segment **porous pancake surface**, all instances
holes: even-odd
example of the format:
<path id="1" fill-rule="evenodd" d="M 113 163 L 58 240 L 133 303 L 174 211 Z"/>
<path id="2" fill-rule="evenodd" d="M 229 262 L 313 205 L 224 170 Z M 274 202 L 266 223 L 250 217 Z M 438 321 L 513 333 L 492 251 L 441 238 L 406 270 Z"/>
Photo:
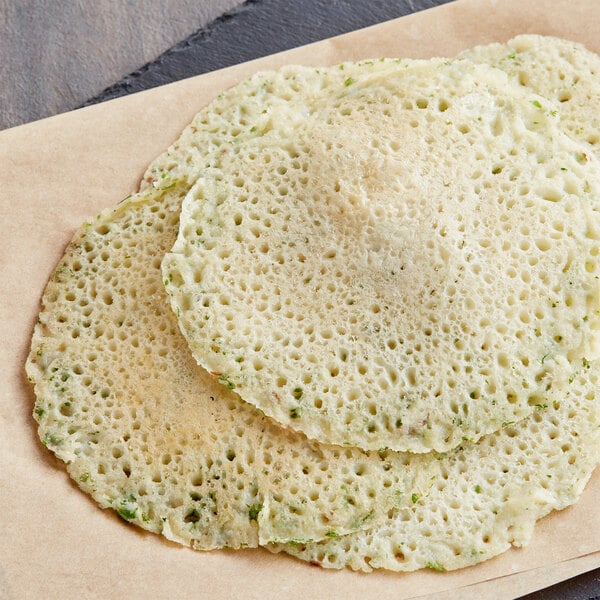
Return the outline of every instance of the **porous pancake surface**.
<path id="1" fill-rule="evenodd" d="M 181 197 L 173 187 L 168 192 L 151 190 L 127 200 L 84 225 L 71 242 L 45 292 L 26 369 L 37 396 L 35 411 L 41 441 L 65 463 L 73 479 L 101 505 L 112 508 L 124 519 L 170 539 L 202 549 L 253 546 L 275 540 L 317 540 L 358 530 L 384 519 L 390 506 L 408 504 L 414 489 L 429 485 L 428 466 L 417 457 L 319 445 L 298 434 L 283 430 L 196 365 L 177 326 L 162 283 L 160 261 L 176 237 Z"/>
<path id="2" fill-rule="evenodd" d="M 600 150 L 600 57 L 579 43 L 549 36 L 533 35 L 519 35 L 505 44 L 496 43 L 472 48 L 459 55 L 474 62 L 487 64 L 505 71 L 513 81 L 557 103 L 560 115 L 561 127 L 572 137 L 588 145 L 589 151 L 597 155 Z"/>
<path id="3" fill-rule="evenodd" d="M 261 71 L 220 94 L 206 107 L 198 113 L 172 146 L 154 160 L 145 171 L 140 187 L 141 191 L 151 188 L 166 190 L 176 183 L 180 187 L 192 185 L 203 170 L 211 166 L 221 150 L 227 152 L 230 144 L 238 145 L 269 132 L 273 135 L 280 135 L 284 138 L 299 125 L 303 123 L 316 106 L 327 102 L 329 97 L 336 95 L 347 86 L 347 82 L 369 75 L 387 72 L 390 67 L 396 68 L 400 65 L 412 65 L 425 61 L 388 58 L 342 63 L 333 66 L 317 68 L 289 65 L 275 71 Z"/>
<path id="4" fill-rule="evenodd" d="M 404 571 L 426 567 L 438 570 L 455 569 L 486 560 L 514 546 L 525 546 L 530 539 L 535 521 L 555 509 L 561 509 L 577 501 L 590 474 L 600 460 L 600 399 L 598 395 L 598 367 L 591 360 L 575 361 L 566 388 L 553 389 L 554 401 L 547 398 L 537 406 L 533 415 L 516 424 L 509 424 L 500 432 L 484 438 L 475 446 L 468 444 L 440 459 L 441 470 L 436 483 L 425 497 L 415 497 L 413 509 L 397 511 L 388 522 L 368 532 L 321 544 L 277 546 L 272 551 L 285 551 L 300 558 L 332 568 L 348 567 L 366 571 L 376 568 Z M 595 108 L 600 98 L 600 58 L 574 42 L 536 35 L 523 35 L 503 44 L 493 44 L 468 50 L 461 57 L 501 68 L 516 82 L 556 102 L 561 129 L 587 146 L 589 156 L 598 154 L 598 112 Z"/>
<path id="5" fill-rule="evenodd" d="M 569 361 L 590 357 L 597 317 L 598 166 L 581 145 L 561 133 L 554 103 L 522 90 L 498 70 L 464 61 L 435 61 L 389 65 L 387 71 L 346 79 L 338 94 L 314 103 L 303 121 L 283 132 L 277 127 L 215 156 L 184 200 L 178 240 L 163 262 L 165 283 L 182 330 L 198 363 L 276 420 L 321 442 L 364 448 L 420 452 L 447 451 L 467 439 L 474 441 L 532 413 L 550 387 L 569 377 Z"/>
<path id="6" fill-rule="evenodd" d="M 578 500 L 594 468 L 600 461 L 600 399 L 598 395 L 599 377 L 597 366 L 585 361 L 575 367 L 566 388 L 546 397 L 531 416 L 483 438 L 476 444 L 467 443 L 445 456 L 438 457 L 435 483 L 424 496 L 414 495 L 412 507 L 393 512 L 386 522 L 367 531 L 314 544 L 277 545 L 268 549 L 277 552 L 282 551 L 328 568 L 349 568 L 364 571 L 380 568 L 395 571 L 409 571 L 426 568 L 442 571 L 466 567 L 489 559 L 515 546 L 524 546 L 530 541 L 536 521 L 552 511 L 565 508 Z"/>

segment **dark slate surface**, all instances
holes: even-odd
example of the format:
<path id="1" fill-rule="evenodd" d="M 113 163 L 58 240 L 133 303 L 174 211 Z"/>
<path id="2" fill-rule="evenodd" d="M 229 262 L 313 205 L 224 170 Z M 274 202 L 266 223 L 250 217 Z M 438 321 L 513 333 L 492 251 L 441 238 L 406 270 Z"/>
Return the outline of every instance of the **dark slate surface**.
<path id="1" fill-rule="evenodd" d="M 588 573 L 565 581 L 535 593 L 524 596 L 519 600 L 600 600 L 600 568 Z"/>
<path id="2" fill-rule="evenodd" d="M 86 103 L 92 104 L 165 84 L 337 35 L 446 3 L 451 0 L 248 0 L 245 4 L 224 15 L 162 55 L 155 61 L 137 70 Z M 600 568 L 592 572 L 525 596 L 520 600 L 600 600 Z"/>
<path id="3" fill-rule="evenodd" d="M 445 3 L 450 0 L 248 0 L 243 5 L 224 15 L 162 55 L 155 61 L 130 74 L 122 80 L 88 101 L 86 105 L 122 96 L 236 64 L 365 27 Z"/>

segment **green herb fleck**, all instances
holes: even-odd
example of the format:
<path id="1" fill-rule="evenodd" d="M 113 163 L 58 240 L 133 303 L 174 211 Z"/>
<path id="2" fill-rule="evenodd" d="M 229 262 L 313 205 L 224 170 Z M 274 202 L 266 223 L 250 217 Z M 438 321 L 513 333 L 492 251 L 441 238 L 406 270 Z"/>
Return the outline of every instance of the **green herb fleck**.
<path id="1" fill-rule="evenodd" d="M 516 58 L 516 52 L 513 52 L 509 54 L 508 53 L 507 58 L 512 60 Z"/>
<path id="2" fill-rule="evenodd" d="M 474 491 L 478 494 L 480 494 L 482 491 L 482 489 L 480 485 L 477 485 L 474 487 Z"/>
<path id="3" fill-rule="evenodd" d="M 372 519 L 374 515 L 374 511 L 372 509 L 370 512 L 357 518 L 351 525 L 352 528 L 357 529 L 361 528 L 364 524 Z M 353 498 L 346 498 L 347 504 L 354 506 L 355 504 Z"/>
<path id="4" fill-rule="evenodd" d="M 348 86 L 352 85 L 355 81 L 352 77 L 348 77 L 344 82 L 344 86 L 348 87 Z"/>
<path id="5" fill-rule="evenodd" d="M 121 508 L 117 510 L 118 515 L 122 518 L 127 521 L 133 520 L 136 516 L 137 508 L 132 510 L 128 508 Z"/>
<path id="6" fill-rule="evenodd" d="M 79 481 L 83 483 L 87 482 L 90 478 L 90 473 L 88 472 L 86 472 L 79 476 Z"/>
<path id="7" fill-rule="evenodd" d="M 411 498 L 412 503 L 415 504 L 419 501 L 419 495 L 416 493 L 412 493 Z"/>
<path id="8" fill-rule="evenodd" d="M 130 521 L 135 518 L 135 514 L 137 513 L 137 508 L 132 509 L 130 508 L 124 507 L 119 509 L 118 508 L 117 513 L 121 518 L 121 519 L 125 519 L 125 521 Z"/>
<path id="9" fill-rule="evenodd" d="M 445 572 L 446 570 L 442 565 L 436 562 L 427 562 L 426 565 L 427 568 L 440 572 Z"/>
<path id="10" fill-rule="evenodd" d="M 541 104 L 538 100 L 534 100 L 533 102 L 532 100 L 532 104 L 538 108 L 540 108 L 541 110 L 542 106 Z"/>
<path id="11" fill-rule="evenodd" d="M 57 446 L 63 443 L 64 439 L 60 437 L 50 433 L 46 433 L 42 441 L 43 445 L 46 446 Z"/>
<path id="12" fill-rule="evenodd" d="M 121 501 L 120 506 L 117 510 L 117 514 L 122 518 L 127 521 L 133 520 L 136 516 L 137 511 L 137 507 L 135 504 L 135 497 L 131 495 L 129 498 L 123 498 Z"/>
<path id="13" fill-rule="evenodd" d="M 223 383 L 227 388 L 227 389 L 231 390 L 235 389 L 235 385 L 227 374 L 220 374 L 218 378 L 219 382 Z"/>
<path id="14" fill-rule="evenodd" d="M 248 517 L 250 521 L 257 521 L 258 514 L 259 514 L 263 507 L 263 503 L 257 503 L 259 504 L 255 504 L 248 506 Z"/>
<path id="15" fill-rule="evenodd" d="M 326 537 L 333 538 L 339 537 L 339 535 L 336 531 L 332 530 L 330 530 L 325 533 L 325 535 Z"/>
<path id="16" fill-rule="evenodd" d="M 588 360 L 587 358 L 583 357 L 582 360 L 582 366 L 585 368 L 590 368 L 591 364 Z"/>
<path id="17" fill-rule="evenodd" d="M 313 540 L 311 539 L 304 540 L 296 538 L 290 538 L 285 541 L 285 543 L 294 546 L 302 546 L 313 542 Z"/>
<path id="18" fill-rule="evenodd" d="M 547 408 L 548 405 L 544 403 L 539 403 L 534 405 L 537 410 L 541 410 Z"/>

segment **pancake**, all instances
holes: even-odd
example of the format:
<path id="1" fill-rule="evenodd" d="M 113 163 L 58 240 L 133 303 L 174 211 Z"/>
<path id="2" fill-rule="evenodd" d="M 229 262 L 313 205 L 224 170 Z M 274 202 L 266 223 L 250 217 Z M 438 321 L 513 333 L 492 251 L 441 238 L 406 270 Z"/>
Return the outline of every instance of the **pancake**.
<path id="1" fill-rule="evenodd" d="M 599 377 L 597 366 L 586 361 L 573 371 L 567 389 L 546 398 L 533 415 L 483 438 L 475 445 L 468 443 L 436 461 L 439 468 L 435 484 L 425 496 L 415 496 L 413 507 L 396 511 L 388 521 L 367 531 L 316 544 L 281 545 L 268 548 L 275 552 L 284 552 L 327 568 L 350 568 L 363 571 L 382 568 L 393 571 L 410 571 L 423 568 L 444 571 L 466 567 L 489 559 L 509 549 L 526 545 L 531 539 L 535 522 L 553 510 L 562 509 L 576 502 L 596 465 L 600 462 L 600 399 L 598 395 Z"/>
<path id="2" fill-rule="evenodd" d="M 176 238 L 181 197 L 173 191 L 149 190 L 92 219 L 75 235 L 45 292 L 26 370 L 35 388 L 39 439 L 65 464 L 72 478 L 104 508 L 112 508 L 127 521 L 176 541 L 200 549 L 253 546 L 271 541 L 316 540 L 364 528 L 383 519 L 391 506 L 408 504 L 415 489 L 430 485 L 427 465 L 413 457 L 324 446 L 307 441 L 304 436 L 282 430 L 195 364 L 172 314 L 161 279 L 160 260 Z"/>
<path id="3" fill-rule="evenodd" d="M 489 64 L 506 72 L 514 82 L 549 99 L 557 104 L 560 114 L 561 128 L 571 136 L 586 145 L 589 151 L 598 156 L 600 140 L 600 57 L 578 43 L 549 36 L 531 35 L 520 35 L 505 44 L 497 43 L 475 47 L 464 52 L 459 56 L 474 62 Z"/>
<path id="4" fill-rule="evenodd" d="M 551 102 L 511 84 L 503 72 L 467 61 L 434 60 L 427 63 L 403 63 L 350 81 L 292 128 L 275 129 L 214 155 L 183 202 L 179 236 L 163 263 L 165 282 L 181 329 L 197 362 L 279 423 L 321 442 L 372 450 L 382 448 L 410 452 L 446 451 L 530 415 L 549 388 L 569 376 L 569 362 L 592 357 L 593 329 L 597 327 L 598 163 L 580 145 L 560 132 L 557 111 Z"/>
<path id="5" fill-rule="evenodd" d="M 175 143 L 150 164 L 143 175 L 140 187 L 141 191 L 152 188 L 165 190 L 174 185 L 190 187 L 203 169 L 210 167 L 219 150 L 226 150 L 230 144 L 238 145 L 269 132 L 279 132 L 284 136 L 302 123 L 318 104 L 327 103 L 329 97 L 336 94 L 350 82 L 372 73 L 385 73 L 390 67 L 417 64 L 419 60 L 383 59 L 341 63 L 330 67 L 313 68 L 296 65 L 283 66 L 280 70 L 259 72 L 220 94 L 206 107 L 197 114 Z"/>

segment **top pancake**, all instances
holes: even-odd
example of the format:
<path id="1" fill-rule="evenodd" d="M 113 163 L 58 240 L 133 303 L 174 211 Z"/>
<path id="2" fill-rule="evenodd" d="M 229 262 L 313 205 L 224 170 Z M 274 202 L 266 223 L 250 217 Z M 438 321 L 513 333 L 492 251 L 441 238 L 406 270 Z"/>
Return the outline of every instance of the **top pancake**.
<path id="1" fill-rule="evenodd" d="M 466 439 L 475 440 L 533 412 L 543 394 L 570 374 L 569 362 L 590 354 L 591 330 L 597 305 L 597 218 L 592 200 L 599 183 L 598 165 L 583 147 L 560 133 L 556 108 L 550 101 L 520 89 L 498 70 L 464 61 L 433 61 L 426 63 L 403 63 L 344 79 L 336 92 L 314 97 L 294 120 L 272 117 L 256 137 L 214 153 L 183 204 L 178 240 L 163 262 L 165 282 L 181 327 L 196 360 L 245 399 L 282 423 L 320 441 L 363 448 L 421 452 L 452 449 Z"/>
<path id="2" fill-rule="evenodd" d="M 476 47 L 463 52 L 460 56 L 475 62 L 488 64 L 506 72 L 514 82 L 556 102 L 559 106 L 561 128 L 571 136 L 587 145 L 590 151 L 597 154 L 599 150 L 600 138 L 600 57 L 578 43 L 549 36 L 531 35 L 520 35 L 505 44 L 496 43 Z"/>

